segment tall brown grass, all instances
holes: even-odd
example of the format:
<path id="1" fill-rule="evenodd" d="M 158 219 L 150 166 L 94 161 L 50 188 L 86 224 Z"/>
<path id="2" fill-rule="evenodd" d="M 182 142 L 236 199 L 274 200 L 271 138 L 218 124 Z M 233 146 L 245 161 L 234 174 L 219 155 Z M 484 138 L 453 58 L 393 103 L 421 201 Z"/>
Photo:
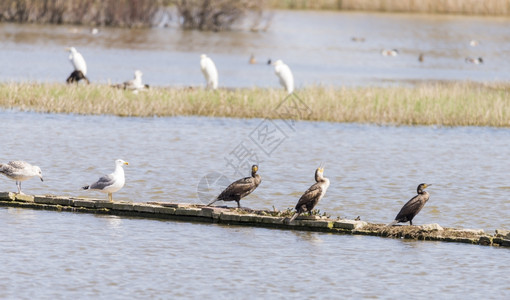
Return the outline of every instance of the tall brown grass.
<path id="1" fill-rule="evenodd" d="M 457 14 L 480 15 L 510 15 L 510 0 L 286 0 L 282 1 L 276 0 L 271 0 L 270 6 L 274 8 L 287 9 L 318 9 L 341 10 L 369 11 L 384 12 L 401 12 L 424 13 Z"/>
<path id="2" fill-rule="evenodd" d="M 449 84 L 430 83 L 409 87 L 371 87 L 349 88 L 311 87 L 295 91 L 296 96 L 310 109 L 311 114 L 291 115 L 291 118 L 316 121 L 350 122 L 401 125 L 486 126 L 510 127 L 510 86 L 502 84 L 453 83 Z M 156 88 L 136 94 L 102 85 L 84 85 L 70 86 L 60 84 L 0 83 L 0 108 L 51 113 L 102 114 L 125 116 L 186 116 L 193 115 L 217 117 L 252 118 L 281 118 L 276 108 L 285 100 L 286 93 L 279 89 L 247 89 L 210 91 L 201 89 Z"/>
<path id="3" fill-rule="evenodd" d="M 99 1 L 89 0 L 71 0 L 67 1 L 45 0 L 0 0 L 0 22 L 7 22 L 30 23 L 70 24 L 135 27 L 150 26 L 153 24 L 156 14 L 162 5 L 163 0 L 103 0 Z"/>

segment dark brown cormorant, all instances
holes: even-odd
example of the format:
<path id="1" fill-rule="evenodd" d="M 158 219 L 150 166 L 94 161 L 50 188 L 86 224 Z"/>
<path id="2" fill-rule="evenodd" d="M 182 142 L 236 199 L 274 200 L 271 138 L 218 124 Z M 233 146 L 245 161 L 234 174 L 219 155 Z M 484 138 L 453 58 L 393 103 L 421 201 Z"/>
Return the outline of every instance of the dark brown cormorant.
<path id="1" fill-rule="evenodd" d="M 87 84 L 90 84 L 90 82 L 86 76 L 81 72 L 83 71 L 75 70 L 70 75 L 66 80 L 66 82 L 69 84 L 77 82 L 75 83 L 78 83 L 81 79 L 85 80 Z"/>
<path id="2" fill-rule="evenodd" d="M 301 214 L 305 212 L 311 212 L 313 209 L 324 196 L 330 184 L 329 179 L 324 177 L 323 176 L 324 168 L 321 166 L 315 170 L 315 179 L 316 183 L 311 186 L 301 197 L 298 202 L 295 208 L 296 212 L 289 221 L 290 223 Z"/>
<path id="3" fill-rule="evenodd" d="M 254 191 L 258 187 L 261 182 L 261 176 L 257 173 L 258 169 L 258 165 L 253 165 L 251 169 L 252 171 L 251 177 L 242 178 L 232 183 L 214 200 L 206 205 L 209 206 L 218 201 L 236 201 L 239 209 L 240 207 L 240 200 Z"/>
<path id="4" fill-rule="evenodd" d="M 392 223 L 388 224 L 389 227 L 397 223 L 410 222 L 410 225 L 412 225 L 412 220 L 421 210 L 429 199 L 429 193 L 423 190 L 432 185 L 423 183 L 417 186 L 417 195 L 411 199 L 405 204 L 397 215 Z"/>

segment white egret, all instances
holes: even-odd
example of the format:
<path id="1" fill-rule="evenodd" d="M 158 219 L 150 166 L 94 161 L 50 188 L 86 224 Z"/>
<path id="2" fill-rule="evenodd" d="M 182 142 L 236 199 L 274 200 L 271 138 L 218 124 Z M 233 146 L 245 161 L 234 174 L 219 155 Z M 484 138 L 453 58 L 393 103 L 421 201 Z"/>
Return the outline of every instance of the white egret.
<path id="1" fill-rule="evenodd" d="M 83 57 L 74 47 L 71 47 L 66 49 L 70 52 L 69 59 L 74 68 L 74 70 L 68 78 L 67 81 L 68 83 L 77 82 L 82 79 L 85 79 L 89 84 L 89 81 L 86 76 L 87 74 L 87 68 L 86 63 Z"/>
<path id="2" fill-rule="evenodd" d="M 280 84 L 285 88 L 288 94 L 291 94 L 294 90 L 294 80 L 293 75 L 290 69 L 283 61 L 279 60 L 277 60 L 274 64 L 275 74 L 278 76 Z"/>
<path id="3" fill-rule="evenodd" d="M 214 63 L 207 55 L 203 54 L 202 53 L 200 62 L 201 70 L 206 80 L 207 84 L 207 88 L 212 88 L 213 90 L 217 89 L 218 85 L 218 73 L 216 67 Z"/>

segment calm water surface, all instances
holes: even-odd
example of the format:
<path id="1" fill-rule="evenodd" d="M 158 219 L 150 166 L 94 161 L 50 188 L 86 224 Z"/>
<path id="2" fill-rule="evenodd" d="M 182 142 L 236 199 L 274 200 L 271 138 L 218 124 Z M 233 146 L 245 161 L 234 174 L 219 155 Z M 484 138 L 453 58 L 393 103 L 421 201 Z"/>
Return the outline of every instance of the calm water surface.
<path id="1" fill-rule="evenodd" d="M 438 223 L 442 225 L 484 229 L 492 233 L 495 228 L 510 228 L 507 171 L 506 158 L 510 155 L 507 143 L 510 133 L 507 129 L 471 128 L 400 127 L 312 122 L 296 122 L 292 132 L 282 121 L 274 121 L 288 136 L 269 156 L 248 139 L 263 120 L 216 119 L 196 117 L 161 118 L 130 118 L 42 114 L 0 111 L 1 161 L 24 159 L 42 167 L 45 182 L 34 179 L 22 183 L 26 193 L 105 197 L 102 193 L 81 191 L 80 187 L 113 170 L 115 158 L 123 158 L 131 163 L 126 168 L 127 185 L 113 197 L 119 200 L 202 202 L 197 196 L 197 184 L 203 176 L 216 170 L 232 180 L 240 176 L 226 162 L 241 142 L 259 155 L 263 182 L 256 192 L 241 202 L 246 207 L 284 209 L 294 206 L 301 193 L 313 183 L 313 172 L 322 160 L 326 163 L 325 175 L 331 179 L 331 187 L 318 207 L 332 215 L 384 223 L 390 222 L 403 204 L 414 195 L 419 182 L 433 183 L 430 202 L 415 219 L 415 224 Z M 287 298 L 292 297 L 323 298 L 389 298 L 412 295 L 416 298 L 455 296 L 465 298 L 508 298 L 510 293 L 505 262 L 510 259 L 510 252 L 506 249 L 456 244 L 396 240 L 201 224 L 0 208 L 0 298 L 204 298 Z M 16 191 L 15 183 L 2 176 L 0 180 L 0 191 Z"/>
<path id="2" fill-rule="evenodd" d="M 206 53 L 212 57 L 218 67 L 220 87 L 278 87 L 278 81 L 271 67 L 264 64 L 268 58 L 284 60 L 293 70 L 297 87 L 315 84 L 336 86 L 396 84 L 426 80 L 510 81 L 510 63 L 506 55 L 510 50 L 510 20 L 506 18 L 489 18 L 458 16 L 324 12 L 299 12 L 275 11 L 270 29 L 265 32 L 236 31 L 219 33 L 186 31 L 173 27 L 140 30 L 101 28 L 99 35 L 92 35 L 88 27 L 0 24 L 0 81 L 23 81 L 63 82 L 72 70 L 65 47 L 74 46 L 84 55 L 88 65 L 88 75 L 93 82 L 121 82 L 131 78 L 135 69 L 142 69 L 146 83 L 161 86 L 204 86 L 204 80 L 199 68 L 199 54 Z M 397 48 L 401 54 L 397 57 L 381 57 L 380 50 Z M 481 65 L 465 64 L 465 57 L 483 57 L 485 63 Z M 249 65 L 248 60 L 252 53 L 260 64 Z M 480 41 L 480 46 L 472 48 L 469 44 L 472 39 Z M 364 37 L 366 42 L 352 42 L 351 37 Z M 420 53 L 424 53 L 425 61 L 420 64 L 418 57 Z"/>

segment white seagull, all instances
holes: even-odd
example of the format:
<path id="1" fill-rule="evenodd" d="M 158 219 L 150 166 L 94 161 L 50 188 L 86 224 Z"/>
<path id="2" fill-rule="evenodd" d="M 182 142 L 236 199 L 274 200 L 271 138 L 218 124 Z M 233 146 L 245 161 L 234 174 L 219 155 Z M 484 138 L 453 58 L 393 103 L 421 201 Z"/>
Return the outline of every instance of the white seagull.
<path id="1" fill-rule="evenodd" d="M 290 69 L 283 61 L 279 60 L 278 60 L 274 63 L 274 67 L 275 73 L 278 76 L 280 84 L 284 87 L 288 94 L 291 94 L 294 90 L 294 80 L 293 75 Z"/>
<path id="2" fill-rule="evenodd" d="M 201 70 L 206 80 L 207 84 L 207 88 L 212 88 L 213 90 L 217 89 L 218 85 L 218 73 L 215 65 L 211 58 L 204 54 L 203 54 L 199 57 L 201 58 L 200 62 Z"/>
<path id="3" fill-rule="evenodd" d="M 145 87 L 142 82 L 142 77 L 143 73 L 139 70 L 136 70 L 134 73 L 134 79 L 124 82 L 123 85 L 124 89 L 134 90 L 136 91 L 141 90 Z"/>
<path id="4" fill-rule="evenodd" d="M 19 194 L 24 194 L 21 190 L 21 182 L 36 176 L 40 177 L 41 181 L 43 181 L 42 173 L 41 169 L 37 166 L 33 166 L 25 161 L 12 161 L 6 164 L 0 164 L 0 172 L 9 178 L 16 181 L 17 186 Z"/>
<path id="5" fill-rule="evenodd" d="M 108 194 L 109 201 L 113 201 L 112 194 L 120 190 L 124 186 L 125 182 L 125 178 L 124 174 L 123 165 L 128 165 L 128 163 L 121 159 L 117 159 L 115 162 L 116 166 L 114 172 L 108 175 L 103 176 L 97 181 L 89 185 L 82 187 L 82 189 L 87 190 L 97 190 Z"/>

